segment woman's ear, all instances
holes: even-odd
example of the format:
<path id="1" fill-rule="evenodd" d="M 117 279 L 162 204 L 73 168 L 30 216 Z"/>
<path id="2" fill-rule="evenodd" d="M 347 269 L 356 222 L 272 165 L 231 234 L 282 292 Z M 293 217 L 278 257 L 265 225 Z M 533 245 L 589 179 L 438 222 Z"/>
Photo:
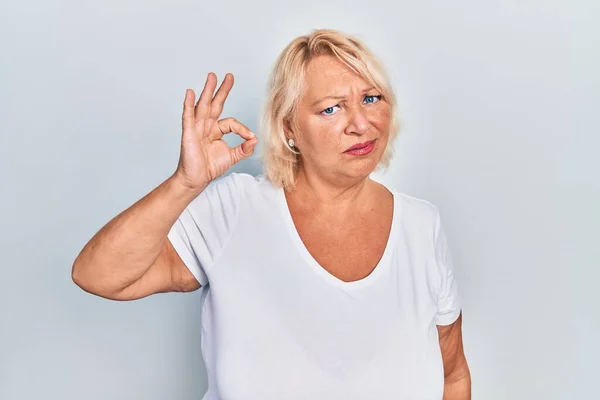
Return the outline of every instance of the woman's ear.
<path id="1" fill-rule="evenodd" d="M 291 120 L 288 118 L 287 118 L 283 120 L 283 128 L 286 138 L 294 138 L 294 132 L 293 132 Z"/>

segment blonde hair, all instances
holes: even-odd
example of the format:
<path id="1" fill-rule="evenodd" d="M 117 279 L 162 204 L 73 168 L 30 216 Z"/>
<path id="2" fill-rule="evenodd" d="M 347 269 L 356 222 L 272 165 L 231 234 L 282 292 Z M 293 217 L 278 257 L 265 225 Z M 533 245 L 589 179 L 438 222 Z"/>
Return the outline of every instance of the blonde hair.
<path id="1" fill-rule="evenodd" d="M 390 107 L 390 129 L 387 146 L 377 167 L 387 167 L 392 157 L 393 149 L 392 143 L 398 132 L 400 123 L 397 117 L 395 96 L 387 75 L 379 60 L 359 39 L 336 30 L 328 29 L 316 29 L 306 35 L 298 37 L 287 45 L 277 59 L 269 78 L 266 103 L 263 108 L 263 116 L 261 121 L 262 153 L 265 177 L 275 186 L 290 190 L 294 187 L 299 165 L 299 154 L 289 146 L 284 129 L 284 125 L 295 126 L 295 117 L 298 102 L 303 92 L 305 72 L 310 61 L 315 57 L 321 55 L 333 55 L 382 93 Z"/>

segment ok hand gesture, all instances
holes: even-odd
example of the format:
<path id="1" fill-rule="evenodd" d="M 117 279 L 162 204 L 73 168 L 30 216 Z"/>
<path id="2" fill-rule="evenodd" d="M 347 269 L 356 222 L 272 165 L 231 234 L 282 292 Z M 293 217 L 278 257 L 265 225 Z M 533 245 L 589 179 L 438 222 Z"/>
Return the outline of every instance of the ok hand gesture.
<path id="1" fill-rule="evenodd" d="M 217 92 L 213 97 L 217 82 L 217 76 L 213 73 L 209 73 L 203 90 L 195 106 L 195 92 L 191 89 L 187 89 L 183 108 L 181 152 L 176 174 L 186 186 L 194 190 L 202 191 L 210 182 L 221 175 L 237 162 L 252 155 L 258 140 L 249 128 L 233 118 L 226 118 L 219 120 L 226 99 L 234 83 L 233 74 L 227 74 Z M 230 148 L 222 137 L 228 133 L 235 133 L 246 140 L 235 148 Z"/>

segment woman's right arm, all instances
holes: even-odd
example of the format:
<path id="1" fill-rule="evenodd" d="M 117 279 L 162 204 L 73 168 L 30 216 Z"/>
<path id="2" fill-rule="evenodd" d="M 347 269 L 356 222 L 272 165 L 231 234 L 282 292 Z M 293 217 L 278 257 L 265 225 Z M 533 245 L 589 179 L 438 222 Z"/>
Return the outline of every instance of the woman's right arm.
<path id="1" fill-rule="evenodd" d="M 131 300 L 141 298 L 155 293 L 174 291 L 191 291 L 201 287 L 179 257 L 167 237 L 169 230 L 183 211 L 199 193 L 184 185 L 177 175 L 173 175 L 150 193 L 107 223 L 86 245 L 75 260 L 72 270 L 73 281 L 85 291 L 107 298 L 117 300 Z"/>
<path id="2" fill-rule="evenodd" d="M 257 142 L 256 136 L 245 126 L 232 118 L 218 120 L 227 96 L 233 85 L 233 76 L 228 73 L 213 99 L 217 77 L 209 72 L 205 86 L 196 105 L 194 91 L 186 90 L 182 120 L 183 130 L 179 163 L 175 173 L 155 189 L 109 222 L 88 242 L 74 261 L 72 272 L 73 281 L 85 291 L 114 300 L 133 300 L 156 293 L 174 291 L 190 291 L 199 288 L 200 284 L 188 269 L 171 244 L 167 236 L 171 228 L 185 209 L 209 184 L 236 163 L 252 154 Z M 246 141 L 232 149 L 221 137 L 233 131 Z"/>

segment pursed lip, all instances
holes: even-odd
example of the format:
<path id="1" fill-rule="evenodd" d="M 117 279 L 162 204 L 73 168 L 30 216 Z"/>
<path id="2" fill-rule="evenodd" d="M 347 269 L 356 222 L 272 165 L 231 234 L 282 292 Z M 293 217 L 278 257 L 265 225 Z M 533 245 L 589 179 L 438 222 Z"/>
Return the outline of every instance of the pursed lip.
<path id="1" fill-rule="evenodd" d="M 364 148 L 372 144 L 377 139 L 373 139 L 373 140 L 361 143 L 356 144 L 350 147 L 343 152 L 346 152 L 359 149 Z"/>

